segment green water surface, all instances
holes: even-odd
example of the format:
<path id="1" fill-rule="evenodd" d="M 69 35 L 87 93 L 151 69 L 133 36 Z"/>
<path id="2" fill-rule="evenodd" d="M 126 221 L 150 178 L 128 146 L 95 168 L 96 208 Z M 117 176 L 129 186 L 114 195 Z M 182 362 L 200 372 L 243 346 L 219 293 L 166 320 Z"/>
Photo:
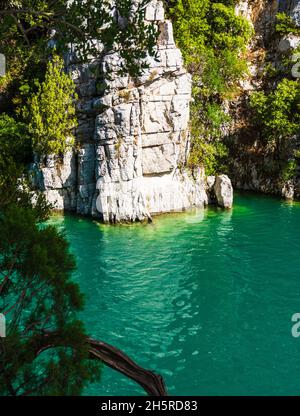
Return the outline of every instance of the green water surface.
<path id="1" fill-rule="evenodd" d="M 74 276 L 86 295 L 86 308 L 82 317 L 91 336 L 101 339 L 122 349 L 144 367 L 155 370 L 164 376 L 170 394 L 183 395 L 298 395 L 300 391 L 300 338 L 292 338 L 291 331 L 293 314 L 300 311 L 300 204 L 283 202 L 276 199 L 249 194 L 236 196 L 234 209 L 230 212 L 211 208 L 156 218 L 153 224 L 124 226 L 105 226 L 90 220 L 67 215 L 63 217 L 55 216 L 51 221 L 64 230 L 77 259 L 78 269 Z M 108 368 L 104 368 L 101 382 L 91 386 L 85 391 L 85 395 L 137 395 L 145 393 L 139 386 Z"/>

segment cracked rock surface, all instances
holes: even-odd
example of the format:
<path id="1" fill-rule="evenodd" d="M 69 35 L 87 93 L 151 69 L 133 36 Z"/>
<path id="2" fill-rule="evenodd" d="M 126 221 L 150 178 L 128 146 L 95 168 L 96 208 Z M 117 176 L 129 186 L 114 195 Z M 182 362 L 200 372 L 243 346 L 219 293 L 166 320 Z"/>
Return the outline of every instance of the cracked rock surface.
<path id="1" fill-rule="evenodd" d="M 79 97 L 78 105 L 79 123 L 76 133 L 77 149 L 64 155 L 63 159 L 48 158 L 45 164 L 37 163 L 34 169 L 39 188 L 44 191 L 49 201 L 58 209 L 72 210 L 80 214 L 94 216 L 106 222 L 134 221 L 147 219 L 154 214 L 183 210 L 195 206 L 202 206 L 207 203 L 204 180 L 204 172 L 199 171 L 197 179 L 192 178 L 185 168 L 190 147 L 189 130 L 189 106 L 191 98 L 191 77 L 184 68 L 181 52 L 175 45 L 171 21 L 164 19 L 164 10 L 162 1 L 152 0 L 146 11 L 146 20 L 155 24 L 159 28 L 160 34 L 157 47 L 157 59 L 148 57 L 149 68 L 138 79 L 133 80 L 125 74 L 120 75 L 121 59 L 117 52 L 109 53 L 101 60 L 82 65 L 69 62 L 69 70 L 76 84 Z"/>

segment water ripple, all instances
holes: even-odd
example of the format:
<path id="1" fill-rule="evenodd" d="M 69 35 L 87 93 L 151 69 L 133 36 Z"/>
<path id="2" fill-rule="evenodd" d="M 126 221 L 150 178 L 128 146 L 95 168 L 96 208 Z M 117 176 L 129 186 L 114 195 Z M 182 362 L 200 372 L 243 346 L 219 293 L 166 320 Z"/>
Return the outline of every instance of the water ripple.
<path id="1" fill-rule="evenodd" d="M 300 312 L 300 255 L 300 204 L 287 204 L 272 198 L 245 195 L 236 197 L 233 212 L 215 209 L 197 210 L 183 214 L 165 216 L 155 219 L 154 224 L 111 227 L 70 216 L 52 218 L 51 222 L 65 231 L 78 262 L 78 270 L 74 275 L 86 296 L 86 308 L 82 316 L 91 335 L 121 347 L 141 364 L 164 375 L 170 392 L 174 394 L 216 395 L 231 394 L 298 394 L 300 363 L 298 351 L 300 344 L 290 336 L 290 319 L 293 312 Z M 85 394 L 108 395 L 144 394 L 138 386 L 109 369 L 105 369 L 101 384 L 90 385 Z"/>

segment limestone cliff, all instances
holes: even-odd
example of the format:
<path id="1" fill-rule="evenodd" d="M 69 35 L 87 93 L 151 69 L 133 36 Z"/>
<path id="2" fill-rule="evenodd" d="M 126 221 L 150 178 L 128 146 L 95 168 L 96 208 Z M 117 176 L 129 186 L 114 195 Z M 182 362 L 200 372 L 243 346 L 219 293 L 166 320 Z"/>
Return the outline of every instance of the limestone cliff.
<path id="1" fill-rule="evenodd" d="M 165 19 L 162 1 L 153 0 L 146 10 L 146 20 L 157 25 L 160 33 L 157 48 L 157 57 L 148 59 L 149 69 L 135 81 L 126 75 L 120 76 L 120 58 L 117 52 L 107 54 L 101 61 L 97 60 L 85 65 L 78 65 L 69 59 L 69 70 L 77 86 L 79 97 L 78 107 L 79 125 L 76 131 L 77 149 L 64 155 L 63 159 L 48 157 L 44 164 L 37 160 L 33 168 L 38 187 L 44 191 L 48 199 L 56 209 L 72 210 L 80 214 L 96 216 L 106 222 L 131 221 L 142 220 L 156 213 L 179 211 L 195 206 L 202 206 L 208 202 L 203 171 L 198 172 L 197 178 L 192 177 L 185 168 L 190 146 L 189 133 L 189 106 L 191 98 L 191 77 L 184 68 L 181 53 L 174 41 L 171 22 Z"/>
<path id="2" fill-rule="evenodd" d="M 233 139 L 231 146 L 231 178 L 236 188 L 248 190 L 252 190 L 279 195 L 289 199 L 300 198 L 300 178 L 298 172 L 292 180 L 283 181 L 273 169 L 277 162 L 278 155 L 274 155 L 273 150 L 262 146 L 256 130 L 251 124 L 251 117 L 247 103 L 249 95 L 252 91 L 271 87 L 265 83 L 265 74 L 268 66 L 276 70 L 281 68 L 282 54 L 291 53 L 300 43 L 300 38 L 293 35 L 282 37 L 275 35 L 275 24 L 277 12 L 283 12 L 292 17 L 297 26 L 300 26 L 300 0 L 243 0 L 238 4 L 236 12 L 248 18 L 254 29 L 254 35 L 248 48 L 248 58 L 250 72 L 250 76 L 241 83 L 242 94 L 234 104 L 231 109 L 234 121 L 232 129 L 229 133 Z M 287 161 L 293 157 L 294 151 L 300 149 L 299 137 L 295 137 L 281 145 L 281 158 Z"/>

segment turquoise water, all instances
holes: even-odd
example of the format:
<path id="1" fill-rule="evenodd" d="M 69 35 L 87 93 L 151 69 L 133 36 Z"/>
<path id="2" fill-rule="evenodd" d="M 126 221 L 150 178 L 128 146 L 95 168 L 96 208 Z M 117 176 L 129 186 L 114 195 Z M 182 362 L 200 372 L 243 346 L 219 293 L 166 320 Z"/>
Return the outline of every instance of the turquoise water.
<path id="1" fill-rule="evenodd" d="M 253 195 L 235 196 L 235 206 L 232 212 L 212 208 L 156 218 L 152 225 L 104 226 L 90 220 L 71 216 L 53 217 L 52 221 L 65 231 L 78 262 L 78 270 L 74 277 L 86 295 L 86 309 L 82 316 L 91 335 L 121 348 L 141 365 L 161 373 L 164 377 L 170 394 L 183 395 L 300 395 L 300 339 L 291 336 L 291 316 L 300 310 L 300 204 L 283 202 L 275 199 Z M 101 382 L 88 388 L 84 394 L 101 395 L 135 395 L 144 394 L 139 386 L 110 369 L 105 368 Z"/>

